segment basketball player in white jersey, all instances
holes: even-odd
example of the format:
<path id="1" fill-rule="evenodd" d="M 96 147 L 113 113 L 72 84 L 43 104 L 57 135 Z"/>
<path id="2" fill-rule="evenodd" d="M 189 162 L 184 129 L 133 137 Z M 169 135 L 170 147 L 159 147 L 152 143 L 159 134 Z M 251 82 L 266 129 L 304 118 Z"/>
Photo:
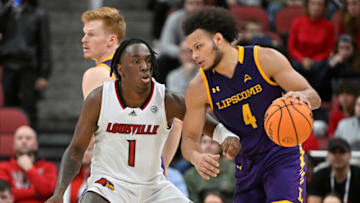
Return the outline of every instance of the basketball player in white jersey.
<path id="1" fill-rule="evenodd" d="M 156 82 L 152 77 L 152 72 L 158 69 L 155 61 L 154 52 L 145 41 L 132 39 L 123 42 L 115 53 L 112 70 L 121 79 L 113 82 L 107 82 L 102 86 L 92 91 L 86 99 L 71 142 L 64 154 L 61 163 L 57 185 L 53 195 L 46 203 L 62 202 L 63 193 L 80 168 L 82 157 L 94 133 L 95 137 L 94 155 L 91 166 L 91 175 L 88 181 L 88 188 L 81 202 L 91 203 L 108 202 L 119 203 L 126 202 L 133 203 L 142 202 L 163 203 L 167 202 L 186 203 L 191 202 L 181 192 L 166 179 L 160 166 L 161 160 L 160 156 L 171 125 L 171 120 L 175 117 L 182 119 L 185 113 L 184 99 L 177 95 L 166 91 L 164 86 Z M 205 134 L 212 134 L 218 123 L 208 117 L 204 130 Z M 209 155 L 208 160 L 218 159 L 219 157 L 209 157 L 214 155 Z"/>
<path id="2" fill-rule="evenodd" d="M 84 35 L 82 39 L 84 58 L 95 61 L 96 65 L 97 66 L 87 69 L 83 76 L 82 83 L 82 90 L 85 101 L 85 99 L 91 91 L 100 86 L 106 81 L 113 81 L 117 79 L 114 73 L 110 76 L 109 75 L 111 67 L 112 58 L 121 41 L 123 40 L 126 32 L 126 22 L 117 9 L 108 7 L 103 7 L 98 9 L 85 11 L 82 15 L 82 20 L 84 24 L 83 29 Z M 182 121 L 175 119 L 172 127 L 171 134 L 165 145 L 162 155 L 165 170 L 166 170 L 174 156 L 180 140 L 180 133 L 176 133 L 182 129 Z M 91 141 L 90 145 L 92 145 Z"/>

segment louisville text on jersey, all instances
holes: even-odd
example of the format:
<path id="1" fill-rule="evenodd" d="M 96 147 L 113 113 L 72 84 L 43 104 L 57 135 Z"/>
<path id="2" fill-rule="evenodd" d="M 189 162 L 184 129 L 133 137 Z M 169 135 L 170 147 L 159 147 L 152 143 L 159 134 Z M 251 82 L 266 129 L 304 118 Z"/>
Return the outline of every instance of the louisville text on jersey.
<path id="1" fill-rule="evenodd" d="M 151 135 L 156 135 L 159 127 L 159 125 L 139 124 L 129 124 L 113 123 L 109 122 L 107 126 L 106 132 L 112 133 L 127 134 Z"/>

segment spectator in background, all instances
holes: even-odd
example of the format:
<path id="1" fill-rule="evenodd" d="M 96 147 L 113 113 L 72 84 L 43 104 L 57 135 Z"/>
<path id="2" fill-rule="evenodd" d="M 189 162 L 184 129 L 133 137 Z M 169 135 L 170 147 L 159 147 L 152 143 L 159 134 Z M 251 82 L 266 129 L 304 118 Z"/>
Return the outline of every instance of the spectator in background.
<path id="1" fill-rule="evenodd" d="M 0 203 L 13 203 L 14 201 L 11 191 L 11 187 L 9 183 L 6 181 L 0 179 Z"/>
<path id="2" fill-rule="evenodd" d="M 208 190 L 204 191 L 204 194 L 202 199 L 202 203 L 225 203 L 224 197 L 223 196 L 220 191 L 216 190 Z"/>
<path id="3" fill-rule="evenodd" d="M 180 50 L 179 59 L 181 63 L 181 66 L 170 72 L 167 77 L 166 81 L 166 85 L 169 90 L 174 92 L 179 93 L 182 95 L 185 95 L 185 91 L 188 84 L 194 77 L 198 72 L 199 67 L 196 65 L 192 58 L 192 54 L 190 50 L 188 49 L 185 41 L 183 41 L 180 46 Z"/>
<path id="4" fill-rule="evenodd" d="M 342 34 L 337 41 L 336 46 L 334 51 L 329 58 L 323 65 L 328 67 L 333 85 L 334 87 L 338 84 L 343 80 L 360 80 L 360 54 L 358 50 L 356 41 L 351 35 L 347 34 Z"/>
<path id="5" fill-rule="evenodd" d="M 246 22 L 243 32 L 240 32 L 239 37 L 237 44 L 242 46 L 251 45 L 257 45 L 275 48 L 278 48 L 279 44 L 279 42 L 273 39 L 269 34 L 265 33 L 263 26 L 263 24 L 257 20 L 253 19 Z"/>
<path id="6" fill-rule="evenodd" d="M 219 168 L 220 172 L 216 178 L 211 178 L 210 180 L 206 180 L 201 177 L 196 170 L 195 167 L 190 168 L 184 175 L 186 183 L 188 188 L 189 194 L 189 198 L 195 202 L 193 203 L 199 203 L 201 199 L 200 194 L 206 190 L 211 189 L 217 189 L 221 192 L 225 194 L 231 200 L 233 196 L 234 188 L 235 190 L 234 167 L 235 167 L 233 162 L 227 160 L 222 156 L 219 162 L 220 166 Z M 219 154 L 221 150 L 220 145 L 210 137 L 206 135 L 202 135 L 200 143 L 200 150 L 202 153 Z"/>
<path id="7" fill-rule="evenodd" d="M 87 187 L 87 180 L 90 175 L 90 166 L 93 153 L 93 146 L 95 145 L 89 145 L 87 149 L 84 154 L 82 161 L 82 165 L 78 174 L 72 181 L 71 183 L 66 190 L 64 194 L 63 203 L 78 203 L 82 196 L 84 194 Z"/>
<path id="8" fill-rule="evenodd" d="M 16 106 L 20 107 L 27 113 L 33 128 L 37 128 L 37 102 L 39 99 L 39 94 L 47 88 L 48 80 L 50 73 L 51 66 L 50 53 L 49 28 L 47 15 L 44 9 L 37 7 L 37 0 L 26 0 L 18 1 L 8 0 L 0 9 L 0 33 L 2 33 L 2 39 L 0 39 L 0 65 L 4 67 L 3 76 L 4 106 Z"/>
<path id="9" fill-rule="evenodd" d="M 43 160 L 39 160 L 37 156 L 38 145 L 36 132 L 30 126 L 21 126 L 15 131 L 14 138 L 14 149 L 16 157 L 12 158 L 8 161 L 0 162 L 0 179 L 7 181 L 11 184 L 12 192 L 16 203 L 26 203 L 24 202 L 39 203 L 44 202 L 53 192 L 55 188 L 57 176 L 57 169 L 54 163 Z"/>
<path id="10" fill-rule="evenodd" d="M 340 138 L 335 138 L 330 141 L 328 147 L 328 161 L 330 162 L 330 166 L 319 170 L 314 173 L 312 177 L 311 181 L 309 185 L 308 198 L 308 203 L 321 203 L 324 197 L 329 193 L 336 193 L 340 196 L 344 203 L 353 202 L 360 202 L 360 168 L 356 166 L 350 165 L 351 151 L 350 145 L 344 140 Z"/>
<path id="11" fill-rule="evenodd" d="M 342 203 L 342 201 L 339 196 L 335 193 L 331 193 L 327 195 L 326 194 L 325 198 L 324 198 L 322 203 Z"/>
<path id="12" fill-rule="evenodd" d="M 335 41 L 335 37 L 334 28 L 331 22 L 324 17 L 328 0 L 306 0 L 304 5 L 305 7 L 306 15 L 294 19 L 291 25 L 288 41 L 288 51 L 294 68 L 308 80 L 311 85 L 312 77 L 322 73 L 323 69 L 317 70 L 312 70 L 313 64 L 327 59 L 333 49 Z"/>
<path id="13" fill-rule="evenodd" d="M 335 26 L 338 28 L 337 33 L 340 34 L 346 33 L 349 34 L 356 39 L 358 47 L 359 49 L 360 47 L 360 0 L 344 0 L 344 5 L 342 9 L 341 10 L 341 16 L 340 20 L 339 25 Z"/>
<path id="14" fill-rule="evenodd" d="M 158 59 L 159 72 L 159 76 L 158 81 L 165 84 L 166 77 L 169 72 L 179 66 L 178 58 L 180 51 L 180 43 L 186 39 L 184 35 L 181 27 L 183 21 L 188 14 L 196 10 L 205 6 L 205 0 L 184 0 L 184 8 L 174 12 L 167 17 L 165 24 L 161 33 L 160 42 L 160 55 Z"/>
<path id="15" fill-rule="evenodd" d="M 347 118 L 345 118 L 339 122 L 335 132 L 335 137 L 338 137 L 343 139 L 350 143 L 353 150 L 360 150 L 360 96 L 358 96 L 355 103 L 355 111 L 354 116 Z"/>
<path id="16" fill-rule="evenodd" d="M 358 91 L 359 86 L 358 83 L 350 81 L 344 81 L 340 83 L 336 89 L 336 95 L 339 105 L 335 104 L 335 107 L 331 110 L 330 115 L 328 131 L 328 136 L 332 138 L 334 134 L 338 124 L 343 118 L 350 117 L 354 115 L 354 113 L 355 101 L 358 94 L 359 89 Z"/>
<path id="17" fill-rule="evenodd" d="M 312 83 L 314 87 L 319 93 L 323 101 L 329 102 L 332 97 L 332 91 L 341 81 L 346 80 L 360 80 L 360 54 L 357 48 L 356 42 L 352 36 L 348 34 L 343 34 L 338 37 L 335 48 L 328 59 L 322 63 L 318 63 L 314 64 L 314 69 L 324 69 L 324 71 L 317 71 L 320 73 Z"/>

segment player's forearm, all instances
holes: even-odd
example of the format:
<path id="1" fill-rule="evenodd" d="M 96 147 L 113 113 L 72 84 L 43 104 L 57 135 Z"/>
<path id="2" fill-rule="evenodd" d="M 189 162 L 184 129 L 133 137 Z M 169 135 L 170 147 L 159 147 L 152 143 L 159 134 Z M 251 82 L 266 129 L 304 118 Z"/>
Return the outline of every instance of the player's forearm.
<path id="1" fill-rule="evenodd" d="M 300 92 L 305 95 L 306 99 L 310 102 L 310 105 L 312 110 L 317 109 L 320 107 L 321 103 L 321 99 L 317 92 L 312 88 L 308 88 L 302 91 Z"/>
<path id="2" fill-rule="evenodd" d="M 169 134 L 163 149 L 162 156 L 164 163 L 165 168 L 168 168 L 175 155 L 179 145 L 181 136 L 182 126 L 182 121 L 176 118 L 175 117 L 172 126 L 172 128 Z"/>
<path id="3" fill-rule="evenodd" d="M 206 116 L 205 125 L 203 130 L 204 134 L 208 135 L 208 136 L 212 137 L 215 129 L 216 127 L 219 123 L 216 119 L 214 119 L 211 115 L 207 113 Z"/>
<path id="4" fill-rule="evenodd" d="M 200 153 L 200 146 L 199 148 L 200 142 L 200 137 L 199 139 L 195 139 L 195 137 L 191 137 L 189 136 L 183 135 L 182 139 L 181 148 L 182 153 L 184 158 L 194 165 L 194 161 L 193 160 L 196 155 Z"/>
<path id="5" fill-rule="evenodd" d="M 81 166 L 81 162 L 83 155 L 81 152 L 73 149 L 69 146 L 66 150 L 62 158 L 56 188 L 54 192 L 56 194 L 63 194 L 65 191 L 67 187 L 71 182 L 73 178 L 77 175 L 79 171 Z"/>

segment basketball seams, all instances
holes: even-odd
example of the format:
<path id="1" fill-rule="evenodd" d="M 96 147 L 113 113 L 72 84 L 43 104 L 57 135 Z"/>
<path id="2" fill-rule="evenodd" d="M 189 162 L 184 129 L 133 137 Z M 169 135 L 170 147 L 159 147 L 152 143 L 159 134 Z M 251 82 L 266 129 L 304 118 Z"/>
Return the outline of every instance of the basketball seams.
<path id="1" fill-rule="evenodd" d="M 280 109 L 285 107 L 285 106 L 289 106 L 294 104 L 287 104 L 284 106 L 281 106 L 277 104 L 272 104 L 268 107 L 272 106 L 271 105 L 279 107 L 278 109 L 271 113 L 272 114 L 268 116 L 264 124 L 265 127 L 266 125 L 268 120 L 270 120 L 270 119 L 277 111 L 282 110 Z"/>
<path id="2" fill-rule="evenodd" d="M 278 144 L 281 145 L 279 133 L 280 129 L 280 125 L 282 120 L 282 109 L 281 111 L 282 107 L 280 107 L 279 110 L 281 110 L 280 113 L 278 128 L 277 132 Z"/>
<path id="3" fill-rule="evenodd" d="M 277 111 L 281 110 L 281 106 L 277 104 L 275 105 L 276 104 L 272 105 L 275 106 L 279 107 L 279 108 L 275 110 L 275 111 L 271 113 L 272 114 L 268 116 L 264 124 L 264 126 L 267 126 L 267 123 L 270 119 Z"/>
<path id="4" fill-rule="evenodd" d="M 294 128 L 297 141 L 297 145 L 299 142 L 299 140 L 297 131 L 296 126 L 291 113 L 288 107 L 286 106 L 293 106 L 293 104 L 291 103 L 288 105 L 286 105 L 285 101 L 281 101 L 285 104 L 285 107 L 287 110 L 289 114 L 291 121 L 293 125 L 293 129 Z"/>
<path id="5" fill-rule="evenodd" d="M 311 127 L 312 123 L 311 114 L 308 115 L 308 109 L 304 108 L 299 102 L 292 102 L 288 99 L 284 100 L 280 99 L 277 99 L 270 105 L 266 111 L 264 119 L 264 125 L 265 131 L 270 139 L 275 143 L 280 146 L 289 147 L 298 145 L 299 143 L 303 143 L 308 137 L 308 129 L 306 125 Z M 300 119 L 304 116 L 305 120 Z M 285 113 L 285 107 L 288 114 Z M 293 125 L 293 128 L 292 128 L 288 125 Z M 297 108 L 296 105 L 301 105 Z M 309 124 L 305 124 L 306 121 Z M 270 128 L 272 129 L 270 132 Z"/>
<path id="6" fill-rule="evenodd" d="M 293 105 L 291 106 L 300 114 L 304 117 L 309 125 L 310 129 L 312 129 L 311 125 L 312 127 L 311 123 L 306 116 Z"/>

